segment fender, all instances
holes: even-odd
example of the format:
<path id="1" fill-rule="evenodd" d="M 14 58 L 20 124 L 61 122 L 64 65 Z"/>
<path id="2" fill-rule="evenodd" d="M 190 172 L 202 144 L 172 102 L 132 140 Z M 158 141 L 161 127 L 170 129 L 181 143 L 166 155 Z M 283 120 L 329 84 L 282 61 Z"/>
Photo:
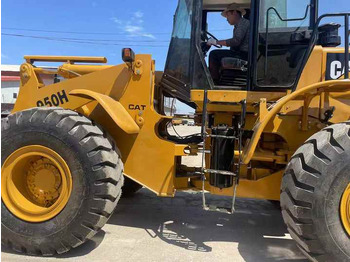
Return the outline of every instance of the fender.
<path id="1" fill-rule="evenodd" d="M 242 164 L 247 164 L 251 161 L 259 140 L 263 132 L 269 121 L 273 119 L 286 103 L 292 100 L 309 95 L 315 96 L 320 94 L 324 92 L 330 92 L 335 93 L 339 92 L 350 91 L 350 79 L 340 80 L 327 81 L 314 84 L 305 87 L 297 90 L 290 94 L 285 96 L 279 100 L 272 106 L 268 110 L 264 117 L 258 120 L 253 129 L 254 132 L 251 139 L 248 139 L 246 143 L 243 152 Z"/>
<path id="2" fill-rule="evenodd" d="M 139 127 L 124 107 L 119 101 L 117 101 L 106 95 L 102 94 L 92 91 L 84 89 L 74 89 L 68 94 L 75 96 L 91 99 L 97 101 L 106 111 L 117 125 L 124 131 L 128 134 L 135 134 L 139 133 L 140 129 Z"/>

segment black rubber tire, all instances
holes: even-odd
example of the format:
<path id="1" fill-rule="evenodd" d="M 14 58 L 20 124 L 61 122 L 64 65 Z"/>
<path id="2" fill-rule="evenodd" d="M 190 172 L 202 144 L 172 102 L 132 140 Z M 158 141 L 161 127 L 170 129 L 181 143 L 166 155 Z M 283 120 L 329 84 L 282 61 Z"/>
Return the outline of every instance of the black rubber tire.
<path id="1" fill-rule="evenodd" d="M 138 191 L 142 188 L 142 185 L 141 185 L 127 177 L 124 177 L 124 184 L 122 188 L 122 197 L 129 198 L 129 197 L 133 197 L 136 193 Z"/>
<path id="2" fill-rule="evenodd" d="M 340 214 L 340 203 L 342 195 L 350 181 L 350 122 L 346 122 L 332 125 L 315 134 L 311 137 L 296 151 L 287 167 L 282 181 L 281 194 L 281 205 L 283 218 L 292 237 L 296 241 L 298 246 L 309 259 L 313 261 L 350 261 L 350 237 L 345 230 L 341 221 Z"/>
<path id="3" fill-rule="evenodd" d="M 1 207 L 1 228 L 2 232 L 1 236 L 2 244 L 19 252 L 28 254 L 49 256 L 66 252 L 72 248 L 79 246 L 87 240 L 92 238 L 105 224 L 113 212 L 121 195 L 121 188 L 123 184 L 123 164 L 113 141 L 107 139 L 107 135 L 89 119 L 73 111 L 60 108 L 32 108 L 8 116 L 1 121 L 2 163 L 15 150 L 21 147 L 29 145 L 42 145 L 50 148 L 57 152 L 67 163 L 71 172 L 73 184 L 73 189 L 67 204 L 61 212 L 50 220 L 38 223 L 32 223 L 21 220 L 12 214 L 2 202 Z"/>

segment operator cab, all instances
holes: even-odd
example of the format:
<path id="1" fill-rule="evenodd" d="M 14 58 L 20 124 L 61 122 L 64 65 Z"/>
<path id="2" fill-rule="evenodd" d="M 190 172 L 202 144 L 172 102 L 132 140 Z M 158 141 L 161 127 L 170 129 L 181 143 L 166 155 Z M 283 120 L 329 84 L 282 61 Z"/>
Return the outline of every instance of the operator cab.
<path id="1" fill-rule="evenodd" d="M 218 62 L 217 70 L 219 74 L 218 78 L 214 83 L 214 89 L 245 89 L 247 82 L 247 73 L 248 59 L 245 52 L 234 51 L 234 57 L 225 55 L 228 51 L 230 54 L 230 47 L 226 47 L 219 45 L 215 45 L 211 46 L 206 43 L 211 38 L 218 40 L 225 40 L 233 37 L 233 31 L 234 27 L 228 23 L 227 19 L 222 16 L 222 11 L 229 5 L 233 3 L 235 7 L 244 11 L 242 18 L 250 21 L 250 12 L 251 0 L 238 0 L 234 2 L 233 0 L 221 1 L 220 2 L 211 0 L 203 0 L 202 23 L 202 39 L 201 46 L 204 56 L 207 57 L 211 55 L 215 52 L 218 54 L 222 53 Z M 248 40 L 249 38 L 249 29 L 245 33 Z M 210 70 L 209 59 L 206 59 L 208 66 Z M 213 79 L 212 72 L 211 75 Z"/>
<path id="2" fill-rule="evenodd" d="M 175 97 L 184 102 L 190 102 L 190 89 L 216 89 L 262 91 L 268 91 L 272 92 L 295 88 L 304 65 L 303 59 L 307 52 L 317 16 L 317 0 L 179 0 L 175 16 L 172 36 L 164 72 L 161 82 L 161 86 L 166 95 Z M 225 22 L 225 18 L 219 15 L 228 5 L 234 3 L 247 11 L 243 17 L 250 21 L 248 59 L 242 59 L 227 57 L 223 57 L 220 64 L 220 81 L 215 84 L 210 73 L 207 58 L 211 51 L 222 47 L 210 47 L 206 43 L 210 37 L 220 38 L 220 28 L 215 28 L 215 22 L 210 19 L 215 13 L 217 18 Z M 233 38 L 233 26 L 227 25 L 228 38 Z M 212 28 L 217 29 L 210 32 Z"/>

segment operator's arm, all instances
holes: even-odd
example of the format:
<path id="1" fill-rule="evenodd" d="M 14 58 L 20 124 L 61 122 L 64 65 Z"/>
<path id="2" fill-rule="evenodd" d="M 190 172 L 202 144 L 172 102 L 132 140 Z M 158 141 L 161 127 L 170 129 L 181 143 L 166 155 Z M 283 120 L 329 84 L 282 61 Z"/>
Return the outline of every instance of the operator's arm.
<path id="1" fill-rule="evenodd" d="M 245 24 L 241 24 L 234 32 L 234 37 L 230 39 L 218 41 L 218 44 L 221 45 L 229 47 L 235 47 L 240 46 L 246 34 L 249 29 L 249 23 L 243 23 Z"/>

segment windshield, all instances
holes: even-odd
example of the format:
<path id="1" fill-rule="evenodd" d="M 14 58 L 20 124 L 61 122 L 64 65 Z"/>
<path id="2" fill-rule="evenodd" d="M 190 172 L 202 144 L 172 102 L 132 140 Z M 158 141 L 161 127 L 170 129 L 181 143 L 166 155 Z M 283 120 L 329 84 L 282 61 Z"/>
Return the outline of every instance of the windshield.
<path id="1" fill-rule="evenodd" d="M 189 60 L 191 48 L 191 38 L 192 4 L 192 0 L 180 0 L 176 13 L 174 23 L 174 27 L 172 35 L 171 43 L 169 48 L 166 66 L 166 73 L 167 75 L 175 78 L 184 84 L 189 83 L 190 81 L 190 75 Z"/>
<path id="2" fill-rule="evenodd" d="M 288 28 L 309 27 L 310 23 L 310 9 L 308 9 L 308 5 L 310 4 L 310 0 L 262 0 L 260 3 L 260 14 L 259 31 L 261 32 L 266 30 L 267 15 L 268 17 L 268 25 L 270 30 L 281 28 Z M 295 19 L 297 18 L 303 18 L 301 19 Z M 305 11 L 308 10 L 308 12 Z"/>

